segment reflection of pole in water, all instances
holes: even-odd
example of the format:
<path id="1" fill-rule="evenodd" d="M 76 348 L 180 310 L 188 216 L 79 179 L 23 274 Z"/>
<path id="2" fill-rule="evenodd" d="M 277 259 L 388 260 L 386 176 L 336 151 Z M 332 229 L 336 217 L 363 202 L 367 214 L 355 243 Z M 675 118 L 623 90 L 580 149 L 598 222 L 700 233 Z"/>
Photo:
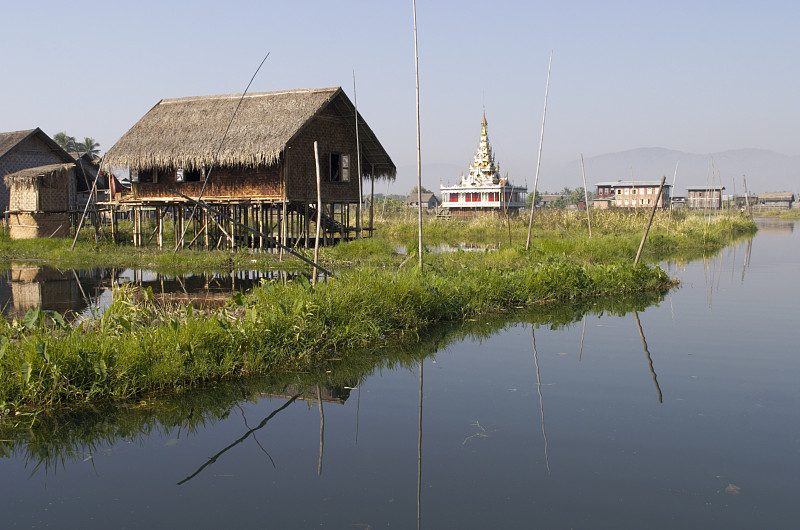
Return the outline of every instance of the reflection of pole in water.
<path id="1" fill-rule="evenodd" d="M 583 346 L 586 327 L 586 322 L 587 316 L 585 313 L 583 321 L 583 327 L 580 346 L 579 355 L 579 362 L 581 361 L 582 355 Z"/>
<path id="2" fill-rule="evenodd" d="M 195 477 L 207 467 L 214 463 L 225 453 L 237 445 L 243 442 L 257 431 L 263 428 L 268 422 L 271 419 L 283 410 L 287 408 L 299 398 L 302 394 L 295 394 L 286 402 L 280 407 L 271 413 L 265 418 L 255 427 L 248 430 L 245 434 L 211 457 L 191 475 L 177 483 L 177 485 L 182 485 Z"/>
<path id="3" fill-rule="evenodd" d="M 537 379 L 537 386 L 540 404 L 541 422 L 544 444 L 545 462 L 548 475 L 551 473 L 549 464 L 548 449 L 547 437 L 546 437 L 544 417 L 543 398 L 541 387 L 541 382 L 537 351 L 535 344 L 535 325 L 531 322 L 532 340 Z"/>
<path id="4" fill-rule="evenodd" d="M 661 389 L 657 380 L 657 376 L 654 370 L 653 363 L 651 357 L 642 328 L 640 320 L 638 316 L 638 312 L 634 310 L 634 315 L 646 355 L 653 378 L 654 383 L 658 393 L 658 397 L 659 403 L 663 402 Z"/>
<path id="5" fill-rule="evenodd" d="M 320 386 L 317 384 L 317 393 L 318 403 L 320 415 L 320 442 L 319 449 L 318 472 L 318 476 L 321 476 L 322 472 L 323 453 L 324 445 L 324 419 L 323 402 L 322 402 Z"/>
<path id="6" fill-rule="evenodd" d="M 418 530 L 421 528 L 421 487 L 422 465 L 422 415 L 423 393 L 423 362 L 420 360 L 419 367 L 419 403 L 418 426 L 418 469 L 417 492 L 417 526 Z"/>
<path id="7" fill-rule="evenodd" d="M 745 270 L 749 267 L 752 245 L 752 237 L 747 239 L 747 247 L 744 261 L 741 276 L 741 282 L 744 282 Z"/>

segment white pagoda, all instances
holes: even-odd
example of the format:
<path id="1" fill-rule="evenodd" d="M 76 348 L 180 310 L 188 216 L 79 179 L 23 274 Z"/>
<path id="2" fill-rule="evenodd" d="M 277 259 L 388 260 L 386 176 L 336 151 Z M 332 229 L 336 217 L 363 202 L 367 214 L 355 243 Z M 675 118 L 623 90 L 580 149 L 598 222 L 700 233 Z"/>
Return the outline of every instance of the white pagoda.
<path id="1" fill-rule="evenodd" d="M 503 214 L 516 215 L 525 204 L 527 188 L 513 185 L 507 175 L 504 179 L 499 172 L 499 165 L 495 163 L 494 155 L 488 138 L 486 117 L 484 112 L 480 139 L 473 162 L 466 177 L 462 174 L 460 183 L 452 186 L 439 185 L 442 195 L 442 208 L 452 216 L 461 218 L 478 216 L 493 212 Z"/>

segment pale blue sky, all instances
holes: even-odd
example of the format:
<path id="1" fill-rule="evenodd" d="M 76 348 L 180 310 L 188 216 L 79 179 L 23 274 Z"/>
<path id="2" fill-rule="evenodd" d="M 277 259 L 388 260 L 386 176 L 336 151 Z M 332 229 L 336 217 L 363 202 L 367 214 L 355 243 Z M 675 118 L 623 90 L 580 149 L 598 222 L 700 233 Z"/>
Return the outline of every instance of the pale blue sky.
<path id="1" fill-rule="evenodd" d="M 579 157 L 653 146 L 702 153 L 749 147 L 768 149 L 789 155 L 800 155 L 800 3 L 792 1 L 664 1 L 599 2 L 419 1 L 417 7 L 420 61 L 423 184 L 432 189 L 466 171 L 477 144 L 482 111 L 485 105 L 491 140 L 502 169 L 517 183 L 533 183 L 543 107 L 548 55 L 554 51 L 540 190 L 581 184 L 555 180 L 556 169 Z M 399 183 L 389 191 L 403 193 L 416 182 L 416 149 L 412 2 L 408 1 L 310 1 L 271 2 L 143 1 L 67 5 L 63 2 L 3 2 L 0 38 L 0 132 L 40 127 L 51 136 L 62 129 L 77 137 L 93 136 L 105 151 L 161 98 L 242 92 L 265 53 L 271 54 L 252 86 L 251 92 L 341 85 L 353 99 L 353 69 L 356 75 L 359 108 L 399 168 Z"/>

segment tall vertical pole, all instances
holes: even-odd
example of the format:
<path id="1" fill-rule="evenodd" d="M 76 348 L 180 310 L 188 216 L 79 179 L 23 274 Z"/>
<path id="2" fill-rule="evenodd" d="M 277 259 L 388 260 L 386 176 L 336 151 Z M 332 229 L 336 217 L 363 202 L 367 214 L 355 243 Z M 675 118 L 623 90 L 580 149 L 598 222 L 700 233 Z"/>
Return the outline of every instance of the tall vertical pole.
<path id="1" fill-rule="evenodd" d="M 531 204 L 531 208 L 528 231 L 526 245 L 525 249 L 528 250 L 530 246 L 531 235 L 533 218 L 535 209 L 536 191 L 538 183 L 542 149 L 546 113 L 547 101 L 549 89 L 550 72 L 552 60 L 552 50 L 550 56 L 548 66 L 548 70 L 544 106 L 539 148 L 538 153 L 536 174 L 535 177 L 533 193 L 533 198 Z"/>
<path id="2" fill-rule="evenodd" d="M 321 186 L 320 169 L 318 147 L 318 142 L 314 140 L 314 150 L 316 169 L 317 208 L 314 251 L 314 263 L 317 264 L 318 262 L 319 240 L 322 211 L 321 190 Z M 317 273 L 317 268 L 314 266 L 312 274 L 312 285 L 316 285 Z"/>
<path id="3" fill-rule="evenodd" d="M 359 204 L 357 210 L 357 219 L 356 221 L 358 238 L 362 238 L 362 230 L 363 226 L 362 217 L 363 193 L 362 188 L 361 154 L 360 150 L 358 118 L 356 84 L 355 73 L 353 69 L 354 104 L 355 128 L 357 155 L 358 188 L 359 192 Z"/>
<path id="4" fill-rule="evenodd" d="M 588 196 L 587 184 L 586 181 L 584 163 L 583 155 L 581 152 L 581 166 L 584 186 L 585 198 L 585 205 L 587 213 L 587 220 L 588 224 L 589 238 L 593 237 L 592 236 L 591 226 L 590 211 Z"/>
<path id="5" fill-rule="evenodd" d="M 371 167 L 370 175 L 371 179 L 370 201 L 369 212 L 369 237 L 371 238 L 373 234 L 374 228 L 374 186 L 375 180 L 374 167 L 374 163 Z"/>
<path id="6" fill-rule="evenodd" d="M 418 203 L 418 243 L 419 269 L 421 273 L 423 269 L 423 241 L 422 228 L 421 171 L 421 146 L 420 123 L 419 84 L 418 58 L 417 35 L 416 10 L 415 0 L 412 0 L 412 6 L 414 22 L 414 40 L 415 62 L 416 96 L 416 120 L 417 128 L 416 132 L 417 144 L 417 163 L 418 183 L 417 187 Z"/>
<path id="7" fill-rule="evenodd" d="M 635 267 L 638 263 L 639 259 L 643 249 L 644 244 L 653 220 L 655 212 L 658 206 L 658 200 L 662 192 L 666 177 L 664 175 L 661 180 L 657 196 L 654 204 L 642 239 L 634 262 Z"/>

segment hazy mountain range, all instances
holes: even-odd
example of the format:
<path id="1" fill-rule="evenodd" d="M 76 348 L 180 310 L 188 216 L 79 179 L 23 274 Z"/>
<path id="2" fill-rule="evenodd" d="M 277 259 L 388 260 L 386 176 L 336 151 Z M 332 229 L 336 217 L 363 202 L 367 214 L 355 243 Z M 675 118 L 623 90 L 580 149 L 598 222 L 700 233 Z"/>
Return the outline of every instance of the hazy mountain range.
<path id="1" fill-rule="evenodd" d="M 714 171 L 714 185 L 718 185 L 720 178 L 727 193 L 744 194 L 743 174 L 746 178 L 748 190 L 755 193 L 782 191 L 800 192 L 800 156 L 789 156 L 768 150 L 756 149 L 740 149 L 708 154 L 697 154 L 655 147 L 651 148 L 639 148 L 621 152 L 605 154 L 584 159 L 588 189 L 593 190 L 596 183 L 604 181 L 630 180 L 632 172 L 634 180 L 659 180 L 663 176 L 667 176 L 667 184 L 672 184 L 675 177 L 675 189 L 672 195 L 685 195 L 687 186 L 707 186 L 712 184 L 712 160 Z M 574 161 L 563 168 L 564 178 L 566 182 L 576 182 L 576 175 L 581 176 L 580 161 Z"/>

